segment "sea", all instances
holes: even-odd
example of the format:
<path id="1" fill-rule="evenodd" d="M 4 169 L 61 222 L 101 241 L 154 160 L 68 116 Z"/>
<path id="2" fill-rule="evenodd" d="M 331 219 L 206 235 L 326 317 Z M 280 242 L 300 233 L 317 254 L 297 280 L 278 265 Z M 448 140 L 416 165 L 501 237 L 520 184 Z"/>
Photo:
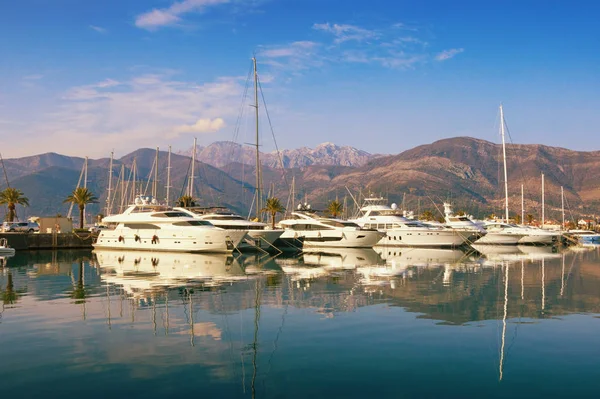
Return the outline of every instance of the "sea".
<path id="1" fill-rule="evenodd" d="M 155 398 L 178 397 L 235 398 L 591 398 L 600 397 L 600 247 L 577 247 L 568 248 L 479 246 L 477 251 L 381 247 L 372 249 L 317 249 L 298 254 L 185 254 L 109 251 L 55 251 L 19 252 L 11 258 L 0 258 L 0 391 L 3 398 Z"/>

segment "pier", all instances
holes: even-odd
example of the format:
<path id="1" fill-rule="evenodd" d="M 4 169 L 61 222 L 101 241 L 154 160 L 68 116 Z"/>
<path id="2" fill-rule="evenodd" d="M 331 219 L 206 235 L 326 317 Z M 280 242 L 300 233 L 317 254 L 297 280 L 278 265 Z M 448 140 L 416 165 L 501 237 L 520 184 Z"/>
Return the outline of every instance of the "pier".
<path id="1" fill-rule="evenodd" d="M 71 232 L 69 233 L 0 233 L 0 238 L 5 238 L 9 246 L 18 251 L 23 250 L 54 249 L 92 249 L 93 237 L 92 233 L 86 232 L 79 233 Z"/>

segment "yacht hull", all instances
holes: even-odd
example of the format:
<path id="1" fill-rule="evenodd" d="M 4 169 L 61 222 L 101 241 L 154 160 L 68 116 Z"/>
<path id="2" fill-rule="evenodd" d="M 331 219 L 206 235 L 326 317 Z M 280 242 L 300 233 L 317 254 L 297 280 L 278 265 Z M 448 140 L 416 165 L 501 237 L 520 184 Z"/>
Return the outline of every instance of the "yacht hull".
<path id="1" fill-rule="evenodd" d="M 385 234 L 372 230 L 330 230 L 304 231 L 301 233 L 291 230 L 285 230 L 280 238 L 285 241 L 295 240 L 299 238 L 303 239 L 303 248 L 371 248 L 379 242 Z"/>
<path id="2" fill-rule="evenodd" d="M 558 242 L 558 235 L 546 234 L 548 235 L 537 235 L 529 235 L 525 236 L 519 240 L 518 244 L 541 245 L 551 245 Z"/>
<path id="3" fill-rule="evenodd" d="M 435 248 L 450 247 L 457 247 L 465 243 L 467 239 L 471 234 L 467 235 L 454 231 L 443 230 L 439 231 L 434 230 L 430 231 L 425 230 L 421 231 L 414 230 L 409 232 L 405 229 L 392 230 L 385 230 L 386 236 L 376 245 L 391 246 L 429 247 Z"/>
<path id="4" fill-rule="evenodd" d="M 276 240 L 283 234 L 284 230 L 266 230 L 249 230 L 244 240 L 240 243 L 239 248 L 241 250 L 254 250 L 261 249 L 268 250 L 273 248 Z"/>
<path id="5" fill-rule="evenodd" d="M 237 231 L 211 229 L 182 232 L 178 230 L 148 230 L 117 229 L 113 230 L 102 230 L 93 248 L 100 249 L 110 249 L 173 252 L 196 253 L 227 253 L 235 250 L 247 233 L 243 230 Z"/>
<path id="6" fill-rule="evenodd" d="M 482 237 L 475 242 L 477 244 L 482 244 L 505 245 L 517 245 L 521 239 L 526 235 L 522 234 L 500 233 L 492 232 L 488 232 L 484 237 Z"/>

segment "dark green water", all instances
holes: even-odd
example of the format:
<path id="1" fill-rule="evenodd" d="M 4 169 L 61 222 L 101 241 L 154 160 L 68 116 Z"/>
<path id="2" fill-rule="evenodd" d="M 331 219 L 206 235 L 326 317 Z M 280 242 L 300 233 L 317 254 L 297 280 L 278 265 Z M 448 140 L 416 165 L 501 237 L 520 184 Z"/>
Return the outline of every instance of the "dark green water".
<path id="1" fill-rule="evenodd" d="M 165 398 L 178 396 L 283 398 L 338 397 L 440 398 L 491 397 L 598 397 L 600 390 L 600 250 L 502 249 L 491 248 L 484 256 L 449 250 L 380 249 L 339 251 L 326 254 L 307 254 L 295 258 L 247 256 L 181 255 L 124 252 L 50 252 L 22 253 L 6 260 L 0 272 L 0 287 L 3 303 L 0 318 L 0 391 L 3 397 Z"/>

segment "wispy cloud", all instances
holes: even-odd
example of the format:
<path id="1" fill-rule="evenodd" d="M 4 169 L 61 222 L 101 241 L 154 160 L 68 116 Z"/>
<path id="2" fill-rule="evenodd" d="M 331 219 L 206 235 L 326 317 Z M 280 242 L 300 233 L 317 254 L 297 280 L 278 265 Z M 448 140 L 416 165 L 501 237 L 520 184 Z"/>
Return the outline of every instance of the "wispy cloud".
<path id="1" fill-rule="evenodd" d="M 105 29 L 105 28 L 93 25 L 89 25 L 89 28 L 99 33 L 103 33 L 101 34 L 107 33 L 107 29 Z"/>
<path id="2" fill-rule="evenodd" d="M 344 24 L 316 23 L 313 25 L 313 29 L 327 32 L 333 34 L 335 37 L 334 43 L 342 43 L 348 41 L 363 41 L 378 37 L 378 33 L 372 30 L 370 30 L 353 25 Z"/>
<path id="3" fill-rule="evenodd" d="M 29 146 L 31 151 L 57 149 L 56 143 L 70 142 L 70 148 L 85 148 L 86 153 L 91 156 L 105 155 L 111 147 L 123 152 L 137 148 L 144 142 L 160 145 L 174 144 L 194 134 L 214 135 L 226 128 L 228 120 L 234 120 L 239 111 L 239 101 L 243 92 L 244 77 L 222 77 L 210 82 L 202 83 L 176 80 L 171 74 L 145 73 L 121 80 L 105 79 L 91 84 L 73 87 L 65 92 L 59 102 L 58 107 L 38 124 L 29 127 L 35 134 L 20 144 Z M 90 137 L 94 137 L 94 145 L 90 146 Z"/>
<path id="4" fill-rule="evenodd" d="M 174 3 L 166 8 L 152 10 L 138 15 L 135 19 L 135 24 L 137 27 L 149 30 L 155 30 L 161 27 L 177 25 L 181 23 L 184 15 L 192 12 L 199 13 L 205 12 L 208 8 L 232 2 L 229 0 L 184 0 Z"/>
<path id="5" fill-rule="evenodd" d="M 435 60 L 438 61 L 444 61 L 450 59 L 459 54 L 465 51 L 464 50 L 463 48 L 453 48 L 455 49 L 451 49 L 445 50 L 439 53 L 435 56 Z"/>
<path id="6" fill-rule="evenodd" d="M 43 79 L 44 75 L 40 74 L 33 74 L 24 76 L 23 77 L 22 79 L 26 81 L 34 81 Z"/>

